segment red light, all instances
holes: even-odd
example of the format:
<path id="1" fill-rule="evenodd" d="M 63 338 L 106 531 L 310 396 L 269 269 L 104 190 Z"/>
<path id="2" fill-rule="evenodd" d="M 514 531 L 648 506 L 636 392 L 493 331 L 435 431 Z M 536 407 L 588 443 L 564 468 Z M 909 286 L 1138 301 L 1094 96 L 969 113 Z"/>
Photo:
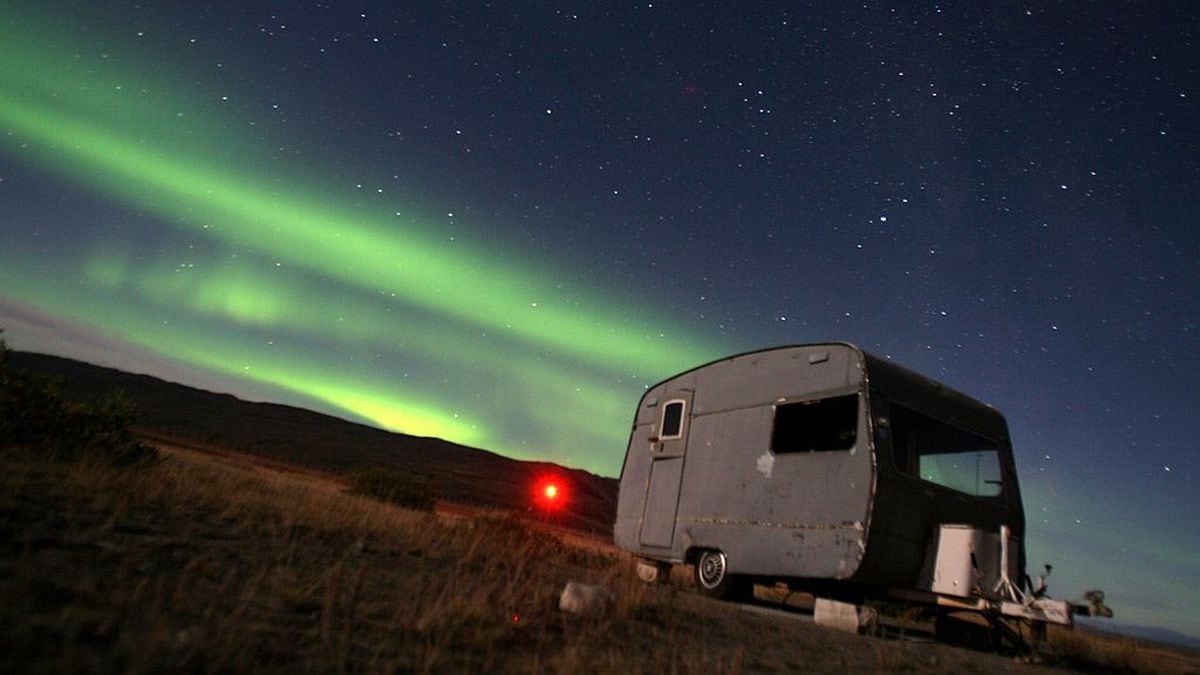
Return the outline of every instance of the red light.
<path id="1" fill-rule="evenodd" d="M 546 511 L 557 511 L 563 508 L 567 500 L 569 493 L 568 489 L 559 476 L 542 476 L 534 480 L 532 495 L 535 506 Z"/>

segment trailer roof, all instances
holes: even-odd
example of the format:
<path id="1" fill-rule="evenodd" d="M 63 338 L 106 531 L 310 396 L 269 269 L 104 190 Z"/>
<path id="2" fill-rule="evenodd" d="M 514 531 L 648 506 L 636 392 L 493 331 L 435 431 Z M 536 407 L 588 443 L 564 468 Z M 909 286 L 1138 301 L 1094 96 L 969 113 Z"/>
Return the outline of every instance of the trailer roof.
<path id="1" fill-rule="evenodd" d="M 993 407 L 937 381 L 906 368 L 863 351 L 859 350 L 864 356 L 869 388 L 883 394 L 888 398 L 901 404 L 937 417 L 957 426 L 971 430 L 987 437 L 1009 443 L 1007 425 L 1002 414 Z"/>
<path id="2" fill-rule="evenodd" d="M 648 389 L 653 389 L 665 383 L 692 372 L 698 371 L 718 363 L 762 353 L 827 346 L 841 346 L 860 354 L 870 388 L 903 405 L 938 417 L 946 421 L 1008 444 L 1009 440 L 1006 422 L 1000 412 L 994 408 L 944 384 L 886 359 L 874 355 L 849 342 L 819 342 L 785 345 L 753 350 L 720 358 L 676 374 L 657 383 Z"/>

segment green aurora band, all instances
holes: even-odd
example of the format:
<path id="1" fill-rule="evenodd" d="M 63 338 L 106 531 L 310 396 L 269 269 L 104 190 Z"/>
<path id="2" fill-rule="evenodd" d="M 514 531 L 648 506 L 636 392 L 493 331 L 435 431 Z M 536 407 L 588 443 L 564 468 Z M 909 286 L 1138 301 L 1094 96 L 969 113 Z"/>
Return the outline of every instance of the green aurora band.
<path id="1" fill-rule="evenodd" d="M 523 261 L 520 253 L 448 243 L 427 218 L 399 219 L 377 207 L 367 207 L 280 170 L 260 139 L 246 137 L 216 102 L 220 98 L 176 89 L 131 67 L 121 73 L 118 51 L 55 48 L 68 40 L 27 22 L 0 16 L 0 147 L 8 154 L 171 227 L 179 253 L 148 255 L 134 233 L 86 226 L 77 251 L 56 251 L 52 262 L 17 250 L 0 251 L 6 294 L 39 309 L 190 365 L 308 397 L 386 428 L 481 446 L 516 456 L 550 458 L 612 474 L 641 384 L 721 355 L 725 350 L 688 339 L 683 328 L 665 322 L 661 313 L 564 285 L 568 273 Z M 31 223 L 8 223 L 5 228 L 35 229 Z"/>

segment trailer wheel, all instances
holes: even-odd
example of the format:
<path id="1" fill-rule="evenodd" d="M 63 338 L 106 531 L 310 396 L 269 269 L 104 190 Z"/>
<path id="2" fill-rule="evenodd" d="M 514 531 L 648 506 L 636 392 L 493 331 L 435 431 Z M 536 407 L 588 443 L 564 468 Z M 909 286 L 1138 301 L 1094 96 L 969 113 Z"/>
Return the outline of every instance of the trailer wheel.
<path id="1" fill-rule="evenodd" d="M 740 575 L 729 574 L 726 555 L 719 550 L 703 550 L 698 555 L 695 565 L 695 580 L 698 587 L 703 594 L 713 598 L 732 601 L 749 599 L 752 595 L 753 587 L 749 579 Z"/>

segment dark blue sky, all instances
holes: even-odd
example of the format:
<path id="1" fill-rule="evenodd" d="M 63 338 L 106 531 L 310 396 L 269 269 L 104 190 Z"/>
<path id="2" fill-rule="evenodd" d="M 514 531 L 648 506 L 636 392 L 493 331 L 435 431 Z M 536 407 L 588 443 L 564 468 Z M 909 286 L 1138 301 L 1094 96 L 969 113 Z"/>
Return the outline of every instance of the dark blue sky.
<path id="1" fill-rule="evenodd" d="M 1122 619 L 1200 634 L 1195 423 L 1200 267 L 1198 10 L 1190 3 L 899 4 L 791 3 L 149 3 L 6 3 L 0 7 L 5 61 L 0 119 L 0 317 L 11 346 L 67 354 L 253 397 L 297 403 L 377 424 L 617 474 L 629 420 L 642 387 L 710 358 L 783 343 L 849 340 L 997 406 L 1009 418 L 1029 516 L 1030 563 L 1055 562 L 1052 590 L 1071 599 L 1091 584 L 1105 588 Z"/>

